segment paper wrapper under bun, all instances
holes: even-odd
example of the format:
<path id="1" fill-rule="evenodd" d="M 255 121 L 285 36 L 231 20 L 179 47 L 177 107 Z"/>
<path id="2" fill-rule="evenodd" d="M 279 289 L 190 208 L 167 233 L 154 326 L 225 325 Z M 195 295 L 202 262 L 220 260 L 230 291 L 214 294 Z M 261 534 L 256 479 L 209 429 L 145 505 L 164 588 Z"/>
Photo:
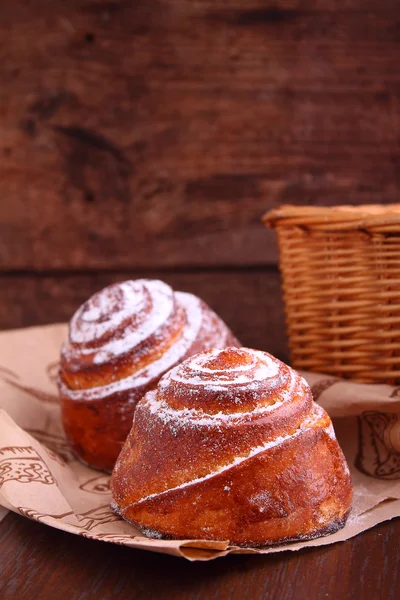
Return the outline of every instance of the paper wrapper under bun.
<path id="1" fill-rule="evenodd" d="M 386 385 L 355 384 L 335 378 L 303 372 L 311 386 L 314 399 L 324 406 L 332 418 L 337 417 L 357 416 L 358 436 L 358 448 L 354 462 L 359 470 L 370 476 L 388 480 L 400 480 L 400 388 Z"/>
<path id="2" fill-rule="evenodd" d="M 60 347 L 67 334 L 67 325 L 53 325 L 0 333 L 0 439 L 0 505 L 19 514 L 59 529 L 90 538 L 183 557 L 192 560 L 208 560 L 232 553 L 250 553 L 265 554 L 326 545 L 348 539 L 381 522 L 400 516 L 400 484 L 398 463 L 400 398 L 393 386 L 356 384 L 322 375 L 303 373 L 310 384 L 315 398 L 334 419 L 335 430 L 350 467 L 354 485 L 354 497 L 352 511 L 344 528 L 335 534 L 314 540 L 261 549 L 244 549 L 231 546 L 225 541 L 178 540 L 174 541 L 149 539 L 110 510 L 109 476 L 85 466 L 75 459 L 66 440 L 61 426 L 59 402 L 55 383 Z M 7 513 L 0 508 L 0 519 Z"/>

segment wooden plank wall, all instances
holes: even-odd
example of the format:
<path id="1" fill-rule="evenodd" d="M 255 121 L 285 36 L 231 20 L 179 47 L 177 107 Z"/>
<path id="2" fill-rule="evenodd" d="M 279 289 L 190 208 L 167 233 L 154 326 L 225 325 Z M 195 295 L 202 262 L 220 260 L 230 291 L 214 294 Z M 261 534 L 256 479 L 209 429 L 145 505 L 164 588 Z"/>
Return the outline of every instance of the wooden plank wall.
<path id="1" fill-rule="evenodd" d="M 111 281 L 132 276 L 160 276 L 179 288 L 198 293 L 226 318 L 245 344 L 266 348 L 285 358 L 286 350 L 274 235 L 262 227 L 259 216 L 266 210 L 281 203 L 319 204 L 397 202 L 400 183 L 399 124 L 400 110 L 400 6 L 396 0 L 126 0 L 13 0 L 0 6 L 0 328 L 63 320 L 91 293 Z"/>

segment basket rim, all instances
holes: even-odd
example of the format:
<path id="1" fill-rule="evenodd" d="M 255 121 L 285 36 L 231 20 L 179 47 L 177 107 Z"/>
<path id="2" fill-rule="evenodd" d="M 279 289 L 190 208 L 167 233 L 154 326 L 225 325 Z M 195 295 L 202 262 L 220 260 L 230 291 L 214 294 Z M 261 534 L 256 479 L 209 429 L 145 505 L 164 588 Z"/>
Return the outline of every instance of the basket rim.
<path id="1" fill-rule="evenodd" d="M 296 226 L 323 231 L 350 231 L 361 230 L 382 233 L 400 233 L 400 203 L 387 205 L 369 204 L 356 206 L 352 205 L 344 205 L 323 207 L 296 205 L 282 205 L 263 214 L 262 220 L 267 227 Z"/>

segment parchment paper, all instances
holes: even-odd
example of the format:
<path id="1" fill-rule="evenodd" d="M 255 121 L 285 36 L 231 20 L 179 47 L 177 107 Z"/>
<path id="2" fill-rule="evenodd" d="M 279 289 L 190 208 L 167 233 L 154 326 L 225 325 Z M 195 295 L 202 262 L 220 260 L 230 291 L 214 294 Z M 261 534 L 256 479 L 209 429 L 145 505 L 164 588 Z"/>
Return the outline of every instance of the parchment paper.
<path id="1" fill-rule="evenodd" d="M 75 459 L 65 439 L 60 420 L 59 404 L 55 382 L 60 347 L 68 332 L 65 324 L 23 329 L 0 333 L 0 506 L 0 521 L 7 509 L 50 526 L 89 538 L 184 557 L 190 560 L 208 560 L 234 553 L 272 553 L 330 544 L 348 539 L 383 521 L 400 516 L 400 479 L 378 479 L 362 473 L 354 466 L 359 450 L 358 414 L 391 414 L 391 444 L 389 451 L 378 449 L 375 461 L 387 477 L 400 476 L 393 464 L 400 456 L 394 449 L 398 435 L 400 440 L 400 397 L 397 388 L 386 385 L 363 385 L 346 382 L 322 375 L 304 374 L 312 387 L 315 397 L 335 419 L 334 424 L 339 441 L 346 455 L 352 474 L 355 490 L 352 512 L 344 529 L 332 535 L 315 540 L 256 550 L 233 547 L 223 540 L 210 542 L 191 540 L 170 541 L 147 539 L 133 526 L 116 516 L 110 508 L 109 476 L 85 466 Z M 386 429 L 379 420 L 367 426 L 374 452 L 378 442 L 385 439 Z M 390 471 L 384 471 L 390 462 Z"/>

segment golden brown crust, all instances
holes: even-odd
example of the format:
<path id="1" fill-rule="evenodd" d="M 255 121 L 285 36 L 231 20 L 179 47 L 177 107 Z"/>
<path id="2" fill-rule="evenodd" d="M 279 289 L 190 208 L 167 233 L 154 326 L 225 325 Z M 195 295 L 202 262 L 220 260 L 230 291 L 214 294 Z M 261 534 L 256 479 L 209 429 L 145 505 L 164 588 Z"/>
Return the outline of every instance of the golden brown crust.
<path id="1" fill-rule="evenodd" d="M 222 539 L 238 545 L 257 546 L 278 543 L 294 539 L 310 539 L 343 526 L 351 505 L 352 487 L 348 468 L 334 434 L 329 416 L 312 399 L 308 385 L 296 372 L 266 353 L 243 349 L 230 348 L 205 352 L 189 359 L 165 375 L 158 384 L 157 390 L 149 393 L 139 402 L 131 432 L 116 464 L 111 481 L 114 510 L 152 536 L 173 538 Z"/>
<path id="2" fill-rule="evenodd" d="M 161 281 L 137 280 L 112 285 L 96 294 L 77 311 L 70 322 L 69 338 L 62 351 L 59 387 L 62 404 L 62 418 L 65 431 L 79 458 L 91 466 L 105 470 L 111 470 L 131 427 L 134 409 L 138 401 L 148 391 L 154 388 L 163 373 L 192 354 L 211 347 L 222 347 L 230 343 L 239 344 L 226 326 L 212 310 L 195 296 L 174 291 Z"/>

